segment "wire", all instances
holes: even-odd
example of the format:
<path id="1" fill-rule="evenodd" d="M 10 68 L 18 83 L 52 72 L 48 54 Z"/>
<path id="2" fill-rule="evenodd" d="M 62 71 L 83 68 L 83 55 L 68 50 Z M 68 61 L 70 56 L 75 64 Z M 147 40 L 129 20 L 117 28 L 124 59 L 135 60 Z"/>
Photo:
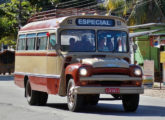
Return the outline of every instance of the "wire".
<path id="1" fill-rule="evenodd" d="M 77 2 L 77 3 L 73 3 L 76 4 L 74 7 L 74 8 L 83 8 L 79 10 L 80 13 L 83 12 L 84 9 L 96 9 L 97 10 L 100 7 L 97 5 L 96 1 L 92 1 L 90 0 L 91 2 L 86 2 L 89 1 L 89 0 L 83 1 L 83 3 L 85 2 L 86 4 L 82 4 L 82 0 L 80 5 L 77 5 L 80 1 Z M 73 8 L 73 4 L 70 4 L 68 5 L 68 4 L 66 5 L 64 4 L 63 6 L 60 6 L 60 5 L 58 6 L 60 9 L 61 7 Z M 99 14 L 102 14 L 106 12 L 107 13 L 107 11 L 106 11 L 105 10 L 103 11 L 103 10 L 100 10 L 101 12 L 99 12 Z M 76 0 L 72 0 L 72 1 L 76 1 Z M 91 4 L 95 4 L 95 5 L 91 5 Z M 97 13 L 98 13 L 98 10 Z M 68 3 L 68 2 L 67 2 Z M 71 2 L 70 2 L 71 3 Z M 77 5 L 77 6 L 76 5 Z"/>
<path id="2" fill-rule="evenodd" d="M 152 1 L 153 0 L 143 1 L 144 0 L 138 1 L 138 3 L 137 3 L 135 8 L 138 8 L 144 5 L 145 4 Z M 120 11 L 113 11 L 113 13 L 119 13 L 122 12 L 123 10 L 120 10 Z M 125 7 L 125 5 L 122 6 L 117 8 L 118 9 L 118 8 L 122 8 Z M 141 3 L 140 2 L 141 2 Z M 139 4 L 140 3 L 140 4 Z M 115 9 L 116 10 L 116 9 Z"/>
<path id="3" fill-rule="evenodd" d="M 63 2 L 62 2 L 58 4 L 63 4 L 70 3 L 75 1 L 79 1 L 77 0 L 69 0 L 71 1 Z"/>
<path id="4" fill-rule="evenodd" d="M 74 8 L 82 7 L 88 5 L 94 4 L 94 2 L 90 2 L 86 4 L 81 4 L 76 6 L 74 6 Z M 73 7 L 73 5 L 71 5 L 69 6 L 69 5 L 65 6 L 65 7 Z M 64 6 L 63 7 L 64 7 Z"/>
<path id="5" fill-rule="evenodd" d="M 98 3 L 95 1 L 88 0 L 80 1 L 76 0 L 72 0 L 72 3 L 68 4 L 61 4 L 63 5 L 59 4 L 56 6 L 66 7 L 75 5 L 80 4 L 82 5 L 82 3 L 86 3 L 87 2 L 92 4 L 93 3 Z M 73 6 L 76 7 L 78 6 Z M 91 2 L 90 3 L 90 1 L 91 1 Z"/>

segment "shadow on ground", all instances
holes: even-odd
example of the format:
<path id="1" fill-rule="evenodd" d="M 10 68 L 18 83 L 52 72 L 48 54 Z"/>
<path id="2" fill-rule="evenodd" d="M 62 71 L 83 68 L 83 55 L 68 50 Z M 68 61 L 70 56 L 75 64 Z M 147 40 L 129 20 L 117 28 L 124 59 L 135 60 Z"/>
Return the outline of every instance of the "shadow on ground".
<path id="1" fill-rule="evenodd" d="M 80 112 L 80 113 L 91 114 L 95 114 L 108 115 L 125 116 L 144 116 L 142 117 L 147 116 L 145 117 L 152 116 L 158 116 L 165 117 L 165 107 L 159 106 L 151 106 L 139 105 L 138 110 L 135 112 L 124 112 L 124 110 L 122 106 L 123 105 L 117 104 L 108 104 L 100 103 L 96 106 L 87 106 L 83 108 Z M 47 106 L 52 108 L 59 109 L 63 110 L 68 111 L 67 104 L 60 104 L 62 103 L 53 104 L 49 103 L 51 104 L 47 104 Z"/>

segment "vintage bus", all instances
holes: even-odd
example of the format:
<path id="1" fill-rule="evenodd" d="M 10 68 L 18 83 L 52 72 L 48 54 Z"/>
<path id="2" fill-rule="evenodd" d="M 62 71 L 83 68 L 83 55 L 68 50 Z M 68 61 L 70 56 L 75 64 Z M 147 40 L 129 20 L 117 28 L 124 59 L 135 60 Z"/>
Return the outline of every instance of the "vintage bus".
<path id="1" fill-rule="evenodd" d="M 67 96 L 68 109 L 71 111 L 79 111 L 85 105 L 96 105 L 100 99 L 100 94 L 110 94 L 116 99 L 121 99 L 123 104 L 124 110 L 131 112 L 136 111 L 139 104 L 139 95 L 143 93 L 144 89 L 142 85 L 142 71 L 140 67 L 134 64 L 131 64 L 131 60 L 130 56 L 131 52 L 129 42 L 129 38 L 127 26 L 123 19 L 113 16 L 85 15 L 76 15 L 72 16 L 53 18 L 47 20 L 33 21 L 21 28 L 18 34 L 17 47 L 15 58 L 15 84 L 25 89 L 25 96 L 30 105 L 45 105 L 47 102 L 48 94 L 52 94 L 62 96 Z"/>

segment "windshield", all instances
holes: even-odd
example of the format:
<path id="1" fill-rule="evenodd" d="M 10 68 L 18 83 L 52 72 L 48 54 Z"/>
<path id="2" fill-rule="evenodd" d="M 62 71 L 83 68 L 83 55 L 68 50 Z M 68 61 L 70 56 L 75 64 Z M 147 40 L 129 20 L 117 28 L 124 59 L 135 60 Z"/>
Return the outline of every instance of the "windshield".
<path id="1" fill-rule="evenodd" d="M 79 52 L 94 52 L 96 48 L 95 41 L 95 31 L 93 30 L 79 30 L 75 29 L 77 30 L 63 30 L 61 33 L 61 50 L 64 51 Z"/>
<path id="2" fill-rule="evenodd" d="M 127 38 L 127 33 L 122 31 L 115 31 L 103 30 L 99 30 L 98 33 L 98 43 L 96 44 L 98 44 L 97 48 L 98 46 L 98 51 L 101 52 L 128 52 L 128 48 L 127 45 L 128 45 L 127 41 L 128 43 Z"/>

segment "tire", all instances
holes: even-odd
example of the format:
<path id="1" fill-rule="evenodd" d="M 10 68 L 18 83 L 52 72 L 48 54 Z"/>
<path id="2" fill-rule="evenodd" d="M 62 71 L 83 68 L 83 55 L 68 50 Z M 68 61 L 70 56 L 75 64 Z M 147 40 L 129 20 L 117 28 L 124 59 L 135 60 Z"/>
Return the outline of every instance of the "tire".
<path id="1" fill-rule="evenodd" d="M 121 99 L 121 95 L 117 94 L 110 94 L 116 99 Z"/>
<path id="2" fill-rule="evenodd" d="M 76 112 L 80 111 L 81 106 L 82 108 L 83 100 L 83 96 L 78 94 L 73 93 L 73 89 L 75 86 L 74 80 L 72 79 L 70 79 L 68 83 L 67 90 L 67 102 L 69 111 Z"/>
<path id="3" fill-rule="evenodd" d="M 40 105 L 38 106 L 45 105 L 47 103 L 48 95 L 47 93 L 43 92 L 35 91 L 31 89 L 31 86 L 29 81 L 28 79 L 25 90 L 26 94 L 27 102 L 28 100 L 29 105 Z"/>
<path id="4" fill-rule="evenodd" d="M 89 95 L 85 95 L 84 98 L 84 104 L 87 105 L 97 105 L 99 100 L 100 94 L 96 94 L 92 95 L 93 94 Z"/>
<path id="5" fill-rule="evenodd" d="M 123 95 L 122 97 L 122 101 L 124 109 L 126 112 L 135 112 L 137 110 L 139 103 L 139 94 L 132 94 L 128 95 Z"/>

